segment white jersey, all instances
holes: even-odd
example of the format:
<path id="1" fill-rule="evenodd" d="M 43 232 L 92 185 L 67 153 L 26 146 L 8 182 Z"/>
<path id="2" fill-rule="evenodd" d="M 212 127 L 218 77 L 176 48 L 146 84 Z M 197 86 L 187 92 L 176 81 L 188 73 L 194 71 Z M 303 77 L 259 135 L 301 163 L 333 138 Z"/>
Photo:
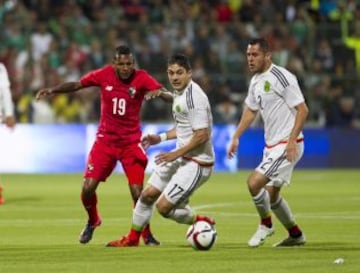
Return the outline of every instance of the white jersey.
<path id="1" fill-rule="evenodd" d="M 288 138 L 293 128 L 295 120 L 296 110 L 294 107 L 305 101 L 296 77 L 285 68 L 272 64 L 266 72 L 255 74 L 251 79 L 247 96 L 245 100 L 246 105 L 251 109 L 255 111 L 260 111 L 264 123 L 265 139 L 266 144 L 270 146 L 279 143 L 279 142 Z M 298 136 L 302 138 L 302 133 Z"/>
<path id="2" fill-rule="evenodd" d="M 205 93 L 197 83 L 191 81 L 183 91 L 180 92 L 174 91 L 174 98 L 172 110 L 176 126 L 177 141 L 176 144 L 177 148 L 181 147 L 190 142 L 194 130 L 208 128 L 210 136 L 209 140 L 191 151 L 184 156 L 207 163 L 214 163 L 214 151 L 212 143 L 212 115 L 209 101 Z"/>
<path id="3" fill-rule="evenodd" d="M 5 67 L 1 62 L 0 64 L 0 121 L 1 121 L 3 117 L 13 116 L 14 112 L 12 98 L 11 99 L 10 83 L 7 71 Z"/>

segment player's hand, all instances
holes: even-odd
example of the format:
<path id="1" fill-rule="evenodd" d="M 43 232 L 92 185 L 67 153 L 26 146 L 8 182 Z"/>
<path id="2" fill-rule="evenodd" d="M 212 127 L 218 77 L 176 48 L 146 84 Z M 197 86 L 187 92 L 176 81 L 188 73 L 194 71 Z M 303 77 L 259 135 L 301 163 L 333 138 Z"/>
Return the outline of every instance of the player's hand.
<path id="1" fill-rule="evenodd" d="M 296 146 L 296 141 L 289 141 L 286 147 L 286 158 L 288 161 L 293 162 L 296 160 L 297 154 L 297 148 L 296 150 L 297 144 Z"/>
<path id="2" fill-rule="evenodd" d="M 160 136 L 156 134 L 147 134 L 149 135 L 142 136 L 141 139 L 141 143 L 142 147 L 146 150 L 152 145 L 155 145 L 161 142 Z"/>
<path id="3" fill-rule="evenodd" d="M 238 149 L 239 143 L 239 139 L 235 138 L 237 139 L 232 139 L 230 143 L 229 144 L 227 151 L 227 156 L 229 159 L 233 158 L 236 154 Z"/>
<path id="4" fill-rule="evenodd" d="M 147 92 L 144 97 L 146 101 L 147 100 L 150 100 L 158 97 L 161 96 L 162 92 L 161 90 L 157 90 L 155 91 Z"/>
<path id="5" fill-rule="evenodd" d="M 35 97 L 37 101 L 38 100 L 41 99 L 43 97 L 48 96 L 52 94 L 52 88 L 44 88 L 42 89 L 41 89 L 37 92 Z"/>
<path id="6" fill-rule="evenodd" d="M 16 121 L 14 116 L 9 116 L 5 118 L 4 122 L 7 127 L 11 129 L 13 129 L 15 127 Z"/>

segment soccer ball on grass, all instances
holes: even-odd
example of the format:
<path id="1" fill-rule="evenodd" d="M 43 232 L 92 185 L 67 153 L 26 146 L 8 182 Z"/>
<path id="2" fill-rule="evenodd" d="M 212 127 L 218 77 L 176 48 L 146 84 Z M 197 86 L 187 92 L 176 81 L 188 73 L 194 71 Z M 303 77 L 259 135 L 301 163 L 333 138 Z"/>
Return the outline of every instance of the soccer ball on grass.
<path id="1" fill-rule="evenodd" d="M 217 233 L 215 227 L 207 222 L 205 221 L 197 221 L 188 228 L 186 235 L 186 239 L 193 249 L 198 250 L 207 250 L 211 249 L 215 242 L 217 237 Z"/>

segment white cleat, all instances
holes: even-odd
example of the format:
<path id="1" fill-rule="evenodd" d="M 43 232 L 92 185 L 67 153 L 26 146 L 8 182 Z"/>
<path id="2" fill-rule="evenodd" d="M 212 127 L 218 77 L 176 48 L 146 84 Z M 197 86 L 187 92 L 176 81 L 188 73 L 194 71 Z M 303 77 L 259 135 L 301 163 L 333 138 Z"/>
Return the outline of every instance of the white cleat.
<path id="1" fill-rule="evenodd" d="M 300 246 L 305 244 L 306 243 L 306 239 L 304 234 L 303 233 L 300 237 L 296 237 L 296 238 L 290 236 L 279 242 L 273 245 L 273 247 L 285 247 Z"/>
<path id="2" fill-rule="evenodd" d="M 269 228 L 264 225 L 259 225 L 258 229 L 248 242 L 248 246 L 253 247 L 257 247 L 261 245 L 265 242 L 266 238 L 271 236 L 273 235 L 275 231 L 273 228 Z"/>

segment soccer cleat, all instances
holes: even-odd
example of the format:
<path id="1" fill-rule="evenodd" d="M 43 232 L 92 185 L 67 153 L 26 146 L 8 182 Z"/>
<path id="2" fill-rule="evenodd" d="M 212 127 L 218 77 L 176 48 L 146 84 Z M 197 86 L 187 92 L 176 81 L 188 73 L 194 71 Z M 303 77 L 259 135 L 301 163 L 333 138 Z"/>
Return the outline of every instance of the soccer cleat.
<path id="1" fill-rule="evenodd" d="M 266 238 L 272 236 L 274 233 L 275 232 L 273 228 L 269 228 L 264 225 L 259 225 L 258 229 L 248 242 L 248 245 L 251 247 L 257 247 L 261 245 L 265 242 Z"/>
<path id="2" fill-rule="evenodd" d="M 138 241 L 131 241 L 129 238 L 129 236 L 123 236 L 123 237 L 117 240 L 112 241 L 107 244 L 106 246 L 109 247 L 136 247 L 140 244 L 139 243 Z"/>
<path id="3" fill-rule="evenodd" d="M 79 242 L 83 244 L 85 244 L 89 242 L 92 238 L 94 230 L 99 226 L 101 225 L 101 219 L 99 219 L 95 224 L 91 224 L 88 222 L 85 226 L 81 233 L 80 232 Z"/>
<path id="4" fill-rule="evenodd" d="M 215 219 L 213 219 L 213 218 L 201 215 L 197 215 L 195 219 L 195 222 L 202 221 L 204 221 L 210 224 L 211 225 L 215 225 Z"/>
<path id="5" fill-rule="evenodd" d="M 151 233 L 146 234 L 146 235 L 142 233 L 142 237 L 145 245 L 150 246 L 156 246 L 160 245 L 160 242 L 157 240 L 155 238 Z"/>
<path id="6" fill-rule="evenodd" d="M 273 245 L 273 247 L 285 247 L 300 246 L 305 244 L 306 243 L 306 239 L 304 234 L 300 235 L 302 236 L 296 237 L 292 237 L 290 236 L 279 242 Z"/>

